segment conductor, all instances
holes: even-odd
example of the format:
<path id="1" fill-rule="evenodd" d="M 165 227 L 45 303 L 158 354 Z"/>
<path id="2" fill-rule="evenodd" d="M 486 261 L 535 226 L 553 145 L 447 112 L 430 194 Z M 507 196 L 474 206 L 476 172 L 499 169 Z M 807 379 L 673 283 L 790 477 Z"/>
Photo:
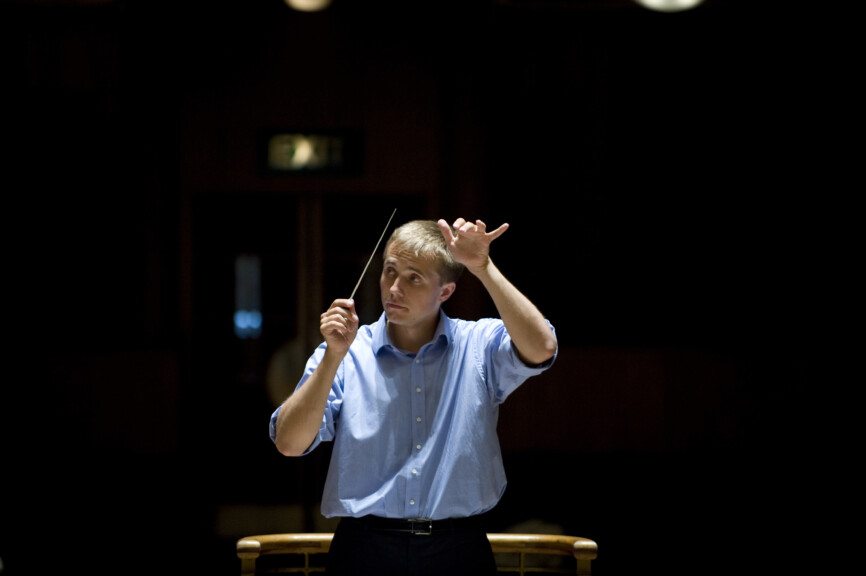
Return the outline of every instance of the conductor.
<path id="1" fill-rule="evenodd" d="M 490 244 L 509 228 L 507 223 L 488 233 L 485 222 L 457 219 L 450 225 L 444 220 L 413 220 L 395 229 L 385 245 L 379 286 L 383 311 L 376 322 L 360 326 L 353 299 L 336 299 L 320 317 L 320 331 L 324 340 L 309 358 L 296 389 L 271 415 L 269 435 L 282 455 L 294 457 L 309 453 L 322 442 L 334 442 L 320 509 L 325 518 L 339 517 L 328 557 L 328 574 L 335 576 L 364 575 L 417 575 L 482 576 L 496 573 L 493 553 L 486 536 L 485 514 L 497 505 L 507 485 L 496 428 L 500 404 L 527 379 L 551 367 L 559 350 L 555 330 L 539 309 L 504 276 L 490 258 Z M 501 316 L 470 321 L 448 317 L 440 307 L 453 295 L 465 269 L 480 281 Z"/>

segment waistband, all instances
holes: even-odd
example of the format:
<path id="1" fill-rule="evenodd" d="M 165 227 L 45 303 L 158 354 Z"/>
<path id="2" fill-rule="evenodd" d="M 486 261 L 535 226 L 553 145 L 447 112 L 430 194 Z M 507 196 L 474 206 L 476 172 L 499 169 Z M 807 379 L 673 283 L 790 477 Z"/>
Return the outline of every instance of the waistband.
<path id="1" fill-rule="evenodd" d="M 345 517 L 340 520 L 364 526 L 364 529 L 418 535 L 427 535 L 463 532 L 484 531 L 484 515 L 476 515 L 467 517 L 435 520 L 425 518 L 405 519 L 395 519 L 370 515 L 361 517 Z"/>

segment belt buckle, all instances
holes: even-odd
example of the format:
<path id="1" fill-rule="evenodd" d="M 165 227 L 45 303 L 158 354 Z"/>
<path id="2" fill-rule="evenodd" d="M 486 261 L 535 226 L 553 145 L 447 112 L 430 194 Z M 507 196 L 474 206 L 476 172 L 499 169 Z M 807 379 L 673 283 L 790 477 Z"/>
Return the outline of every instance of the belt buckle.
<path id="1" fill-rule="evenodd" d="M 411 524 L 409 532 L 414 535 L 432 535 L 433 525 L 433 520 L 430 518 L 414 518 L 408 520 Z M 415 524 L 420 524 L 423 526 L 420 528 L 416 528 Z"/>

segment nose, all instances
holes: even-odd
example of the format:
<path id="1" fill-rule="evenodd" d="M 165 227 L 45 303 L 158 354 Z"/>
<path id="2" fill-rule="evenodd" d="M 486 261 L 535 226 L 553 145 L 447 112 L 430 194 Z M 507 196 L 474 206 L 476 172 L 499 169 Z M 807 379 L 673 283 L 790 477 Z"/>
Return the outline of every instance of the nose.
<path id="1" fill-rule="evenodd" d="M 389 287 L 389 292 L 394 293 L 400 293 L 401 291 L 399 283 L 399 278 L 395 278 L 394 280 Z"/>

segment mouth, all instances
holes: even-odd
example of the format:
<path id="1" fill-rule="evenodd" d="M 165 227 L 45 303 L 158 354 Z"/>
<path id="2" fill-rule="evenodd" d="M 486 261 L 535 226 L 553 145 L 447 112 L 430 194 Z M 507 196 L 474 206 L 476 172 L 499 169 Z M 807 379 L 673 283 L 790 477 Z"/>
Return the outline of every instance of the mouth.
<path id="1" fill-rule="evenodd" d="M 390 302 L 386 302 L 385 306 L 387 310 L 391 311 L 400 310 L 406 309 L 406 307 L 395 302 L 394 302 L 388 301 Z"/>

